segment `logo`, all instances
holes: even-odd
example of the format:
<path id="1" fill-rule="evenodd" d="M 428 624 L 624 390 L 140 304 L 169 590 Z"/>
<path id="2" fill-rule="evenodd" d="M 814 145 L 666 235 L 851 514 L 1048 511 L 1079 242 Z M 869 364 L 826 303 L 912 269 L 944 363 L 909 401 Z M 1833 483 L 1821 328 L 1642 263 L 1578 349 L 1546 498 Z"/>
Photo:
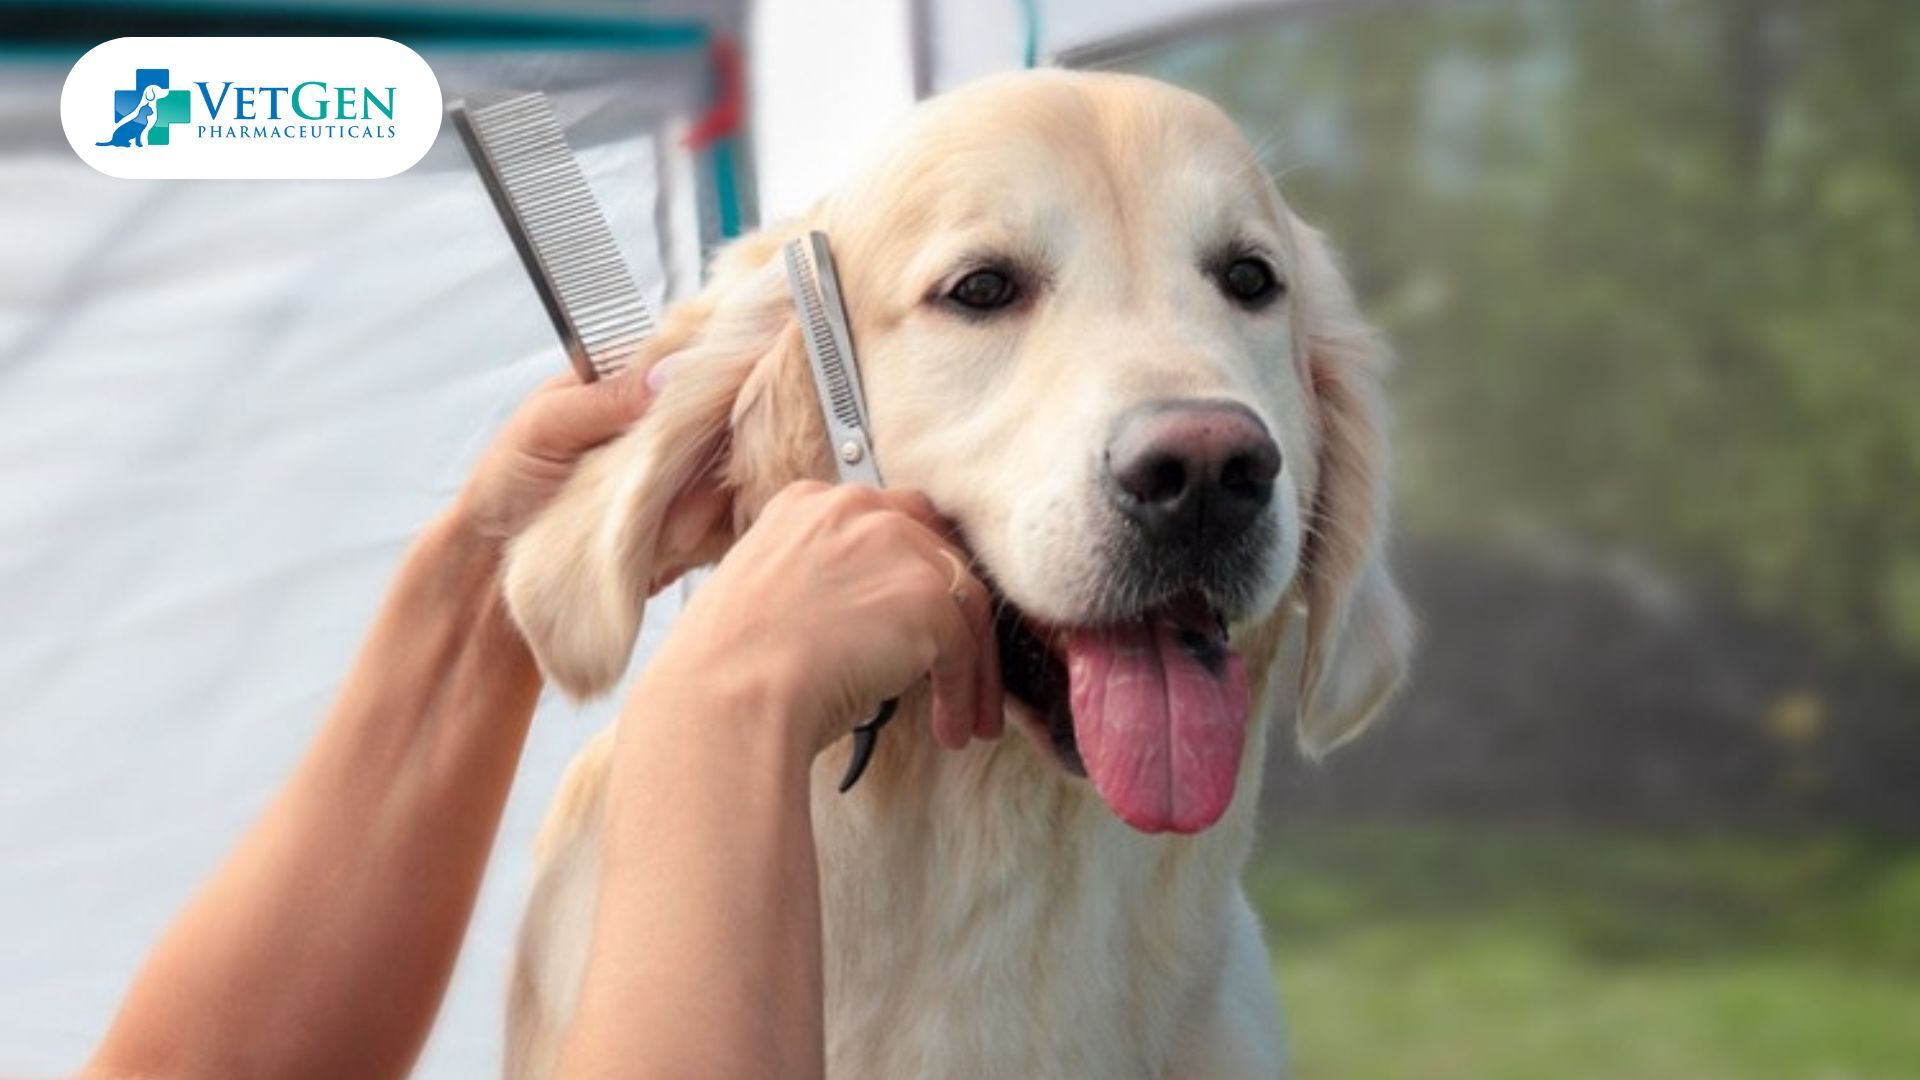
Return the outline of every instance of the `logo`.
<path id="1" fill-rule="evenodd" d="M 384 38 L 119 38 L 94 47 L 72 67 L 61 95 L 62 123 L 75 153 L 96 170 L 121 178 L 258 178 L 291 179 L 380 178 L 406 170 L 422 157 L 438 136 L 443 107 L 438 82 L 423 59 L 403 45 Z"/>
<path id="2" fill-rule="evenodd" d="M 112 95 L 113 127 L 108 139 L 98 142 L 97 146 L 135 147 L 169 145 L 170 139 L 169 126 L 191 121 L 191 97 L 186 91 L 169 89 L 170 71 L 163 68 L 141 68 L 134 71 L 134 88 L 130 90 L 115 90 Z"/>

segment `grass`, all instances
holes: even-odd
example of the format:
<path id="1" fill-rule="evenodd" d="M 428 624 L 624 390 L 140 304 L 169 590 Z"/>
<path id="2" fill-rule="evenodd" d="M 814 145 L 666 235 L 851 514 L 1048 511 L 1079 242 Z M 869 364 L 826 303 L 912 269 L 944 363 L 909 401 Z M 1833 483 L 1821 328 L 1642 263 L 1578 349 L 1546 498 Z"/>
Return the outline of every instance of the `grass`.
<path id="1" fill-rule="evenodd" d="M 1920 1077 L 1920 847 L 1849 836 L 1655 836 L 1455 827 L 1302 824 L 1272 832 L 1248 880 L 1268 928 L 1298 1080 L 1449 1080 L 1617 1080 L 1855 1080 Z"/>

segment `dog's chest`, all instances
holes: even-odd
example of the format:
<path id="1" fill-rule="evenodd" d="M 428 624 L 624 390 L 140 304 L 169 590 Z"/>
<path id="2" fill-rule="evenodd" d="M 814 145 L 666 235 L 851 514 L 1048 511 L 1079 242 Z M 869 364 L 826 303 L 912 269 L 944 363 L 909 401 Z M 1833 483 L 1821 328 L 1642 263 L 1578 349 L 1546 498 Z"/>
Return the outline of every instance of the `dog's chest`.
<path id="1" fill-rule="evenodd" d="M 1224 919 L 1238 865 L 1230 835 L 1171 841 L 1140 837 L 1111 820 L 1078 786 L 1038 771 L 938 769 L 916 776 L 909 797 L 850 803 L 824 794 L 814 806 L 822 873 L 829 1075 L 836 1077 L 1150 1077 L 1160 1073 L 1220 959 Z"/>

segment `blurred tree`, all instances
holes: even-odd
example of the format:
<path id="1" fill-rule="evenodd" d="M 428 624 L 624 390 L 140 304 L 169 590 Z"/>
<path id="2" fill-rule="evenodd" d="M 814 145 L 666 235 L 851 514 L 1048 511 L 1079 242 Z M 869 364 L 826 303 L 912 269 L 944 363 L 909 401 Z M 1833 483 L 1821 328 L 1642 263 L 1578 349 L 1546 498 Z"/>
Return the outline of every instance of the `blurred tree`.
<path id="1" fill-rule="evenodd" d="M 1920 658 L 1920 5 L 1899 0 L 1462 0 L 1320 12 L 1154 57 L 1149 70 L 1215 96 L 1250 127 L 1296 208 L 1346 248 L 1361 295 L 1398 346 L 1402 505 L 1415 530 L 1477 539 L 1525 531 L 1642 553 L 1727 589 L 1762 611 L 1787 614 L 1837 646 Z"/>

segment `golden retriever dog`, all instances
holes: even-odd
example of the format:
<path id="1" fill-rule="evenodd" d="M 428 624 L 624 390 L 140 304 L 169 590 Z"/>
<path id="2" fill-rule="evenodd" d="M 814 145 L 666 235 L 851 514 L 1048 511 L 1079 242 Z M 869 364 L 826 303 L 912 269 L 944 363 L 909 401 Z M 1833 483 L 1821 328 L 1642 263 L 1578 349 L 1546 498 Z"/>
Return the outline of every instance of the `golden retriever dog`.
<path id="1" fill-rule="evenodd" d="M 890 485 L 920 489 L 955 523 L 997 596 L 1009 735 L 956 753 L 937 748 L 925 720 L 925 691 L 907 694 L 863 782 L 837 795 L 847 740 L 821 754 L 813 787 L 825 928 L 827 1064 L 834 1078 L 1272 1078 L 1284 1069 L 1277 1006 L 1259 926 L 1238 882 L 1251 845 L 1283 636 L 1298 613 L 1297 740 L 1316 755 L 1365 727 L 1403 677 L 1411 623 L 1383 562 L 1385 459 L 1378 348 L 1320 235 L 1293 216 L 1230 119 L 1201 97 L 1142 77 L 1050 71 L 997 77 L 921 104 L 867 168 L 796 221 L 741 240 L 720 254 L 704 293 L 672 311 L 645 359 L 675 366 L 646 418 L 589 460 L 512 548 L 505 582 L 510 607 L 550 678 L 574 696 L 606 692 L 626 669 L 649 591 L 687 569 L 716 560 L 784 484 L 835 476 L 778 249 L 806 228 L 828 233 L 841 275 L 879 462 Z M 603 732 L 572 767 L 543 831 L 511 988 L 507 1074 L 547 1076 L 574 1007 L 590 946 L 611 735 Z M 696 513 L 720 491 L 732 512 Z"/>

